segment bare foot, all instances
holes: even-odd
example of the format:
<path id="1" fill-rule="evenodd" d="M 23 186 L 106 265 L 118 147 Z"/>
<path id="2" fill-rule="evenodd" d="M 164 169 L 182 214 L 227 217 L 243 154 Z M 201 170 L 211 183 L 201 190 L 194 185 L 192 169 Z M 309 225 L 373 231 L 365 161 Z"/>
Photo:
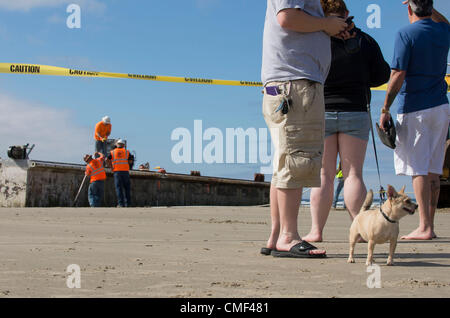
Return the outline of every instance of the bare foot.
<path id="1" fill-rule="evenodd" d="M 276 241 L 274 242 L 270 240 L 269 239 L 266 245 L 266 248 L 271 249 L 275 249 L 276 247 Z"/>
<path id="2" fill-rule="evenodd" d="M 266 248 L 271 249 L 276 249 L 276 246 L 279 235 L 279 231 L 275 229 L 276 230 L 272 229 L 272 231 L 266 244 Z"/>
<path id="3" fill-rule="evenodd" d="M 291 251 L 291 248 L 296 245 L 302 242 L 301 238 L 300 240 L 292 240 L 292 241 L 288 243 L 284 243 L 279 241 L 277 243 L 276 250 L 280 252 L 286 252 Z M 326 255 L 326 251 L 325 250 L 317 249 L 311 249 L 313 250 L 309 250 L 308 253 L 310 255 L 322 255 L 320 256 Z M 306 240 L 303 241 L 307 242 Z"/>
<path id="4" fill-rule="evenodd" d="M 418 229 L 416 229 L 416 230 L 405 236 L 402 236 L 401 239 L 404 240 L 431 240 L 433 235 L 431 231 L 422 231 Z"/>
<path id="5" fill-rule="evenodd" d="M 320 234 L 315 234 L 310 232 L 310 233 L 303 237 L 302 239 L 308 242 L 322 242 L 323 240 L 322 235 Z"/>
<path id="6" fill-rule="evenodd" d="M 317 249 L 315 250 L 310 250 L 309 253 L 311 255 L 322 255 L 326 254 L 326 251 L 324 250 Z"/>
<path id="7" fill-rule="evenodd" d="M 301 242 L 301 240 L 297 239 L 289 242 L 285 241 L 281 241 L 279 240 L 276 245 L 276 250 L 279 251 L 288 251 L 295 245 Z"/>

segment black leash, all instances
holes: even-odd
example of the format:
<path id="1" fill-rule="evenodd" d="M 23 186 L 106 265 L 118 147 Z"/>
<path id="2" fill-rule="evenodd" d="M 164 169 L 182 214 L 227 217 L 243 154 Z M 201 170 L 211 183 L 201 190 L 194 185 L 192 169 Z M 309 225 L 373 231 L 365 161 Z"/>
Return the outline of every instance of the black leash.
<path id="1" fill-rule="evenodd" d="M 370 127 L 372 138 L 376 163 L 377 167 L 378 176 L 380 187 L 379 193 L 381 202 L 380 207 L 386 200 L 385 193 L 386 193 L 383 187 L 382 186 L 380 172 L 378 158 L 376 147 L 374 132 L 373 127 L 371 112 L 370 104 L 369 100 L 369 96 L 367 96 L 367 109 L 369 116 L 370 123 Z"/>

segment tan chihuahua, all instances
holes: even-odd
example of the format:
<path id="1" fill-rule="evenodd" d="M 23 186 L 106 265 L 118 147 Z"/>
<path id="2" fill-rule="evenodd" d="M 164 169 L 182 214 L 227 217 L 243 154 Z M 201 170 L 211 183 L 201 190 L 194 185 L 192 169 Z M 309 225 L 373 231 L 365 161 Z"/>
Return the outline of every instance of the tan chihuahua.
<path id="1" fill-rule="evenodd" d="M 390 242 L 390 247 L 389 256 L 387 260 L 387 265 L 393 265 L 393 259 L 399 233 L 399 220 L 406 215 L 413 215 L 418 206 L 404 193 L 404 186 L 398 194 L 392 186 L 388 185 L 387 194 L 388 198 L 384 204 L 378 209 L 374 210 L 369 210 L 373 200 L 373 192 L 371 189 L 368 193 L 360 213 L 355 218 L 351 226 L 349 238 L 350 248 L 348 263 L 354 263 L 354 247 L 360 235 L 368 244 L 368 253 L 366 263 L 367 266 L 372 265 L 373 261 L 373 253 L 375 244 L 382 244 L 388 241 Z"/>

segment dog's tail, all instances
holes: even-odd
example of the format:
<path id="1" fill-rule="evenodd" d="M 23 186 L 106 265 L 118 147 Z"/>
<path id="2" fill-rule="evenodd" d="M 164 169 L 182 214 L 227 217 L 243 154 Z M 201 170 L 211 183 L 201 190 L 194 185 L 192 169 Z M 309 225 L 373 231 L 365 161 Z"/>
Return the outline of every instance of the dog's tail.
<path id="1" fill-rule="evenodd" d="M 361 209 L 361 213 L 363 211 L 369 210 L 372 204 L 373 200 L 373 191 L 370 189 L 367 194 L 364 202 Z"/>

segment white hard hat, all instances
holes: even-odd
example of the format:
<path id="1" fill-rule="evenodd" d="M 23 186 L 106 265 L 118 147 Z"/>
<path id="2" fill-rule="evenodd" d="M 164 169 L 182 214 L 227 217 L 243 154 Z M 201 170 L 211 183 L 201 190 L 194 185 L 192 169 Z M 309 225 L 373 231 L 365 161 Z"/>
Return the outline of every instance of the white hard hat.
<path id="1" fill-rule="evenodd" d="M 107 124 L 109 124 L 111 121 L 109 116 L 106 116 L 102 118 L 102 121 Z"/>
<path id="2" fill-rule="evenodd" d="M 122 139 L 118 139 L 116 142 L 116 145 L 122 144 L 120 145 L 125 145 L 125 143 Z"/>

